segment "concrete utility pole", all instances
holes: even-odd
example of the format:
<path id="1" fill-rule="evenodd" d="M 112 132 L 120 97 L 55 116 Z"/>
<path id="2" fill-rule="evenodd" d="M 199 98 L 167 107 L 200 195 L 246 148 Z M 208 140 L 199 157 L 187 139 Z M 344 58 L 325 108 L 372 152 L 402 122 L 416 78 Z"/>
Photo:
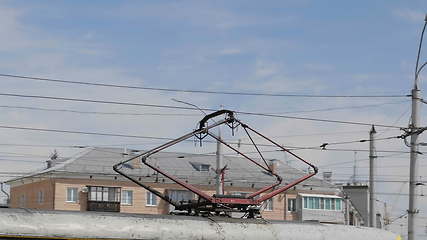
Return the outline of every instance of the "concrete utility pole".
<path id="1" fill-rule="evenodd" d="M 417 160 L 418 154 L 418 146 L 419 148 L 418 137 L 419 133 L 417 132 L 420 128 L 419 123 L 419 115 L 421 96 L 420 90 L 418 86 L 419 74 L 422 69 L 423 65 L 419 70 L 418 66 L 419 60 L 422 44 L 424 32 L 426 28 L 427 22 L 427 16 L 426 14 L 424 26 L 422 32 L 418 50 L 418 54 L 416 63 L 415 74 L 414 86 L 411 92 L 412 96 L 412 112 L 411 123 L 409 127 L 411 135 L 410 144 L 410 166 L 409 189 L 409 198 L 408 221 L 408 240 L 415 240 L 415 226 L 422 224 L 417 216 L 419 212 L 418 205 L 419 207 L 419 200 L 416 196 L 417 191 L 417 176 L 419 176 L 419 164 Z"/>
<path id="2" fill-rule="evenodd" d="M 418 200 L 416 196 L 417 178 L 419 174 L 419 164 L 417 160 L 418 154 L 418 134 L 412 134 L 410 142 L 410 165 L 409 188 L 409 198 L 408 221 L 408 240 L 414 240 L 414 233 L 415 227 L 419 221 L 416 217 L 419 212 L 419 209 L 417 209 L 418 204 Z M 412 92 L 412 115 L 410 128 L 412 133 L 413 133 L 419 129 L 419 111 L 420 89 L 419 91 L 417 81 Z"/>
<path id="3" fill-rule="evenodd" d="M 375 160 L 376 156 L 375 151 L 375 140 L 374 136 L 376 133 L 374 125 L 372 125 L 372 127 L 370 131 L 369 146 L 369 226 L 372 227 L 376 227 L 376 213 L 375 204 L 376 200 L 375 195 L 375 188 L 374 179 L 376 167 Z"/>

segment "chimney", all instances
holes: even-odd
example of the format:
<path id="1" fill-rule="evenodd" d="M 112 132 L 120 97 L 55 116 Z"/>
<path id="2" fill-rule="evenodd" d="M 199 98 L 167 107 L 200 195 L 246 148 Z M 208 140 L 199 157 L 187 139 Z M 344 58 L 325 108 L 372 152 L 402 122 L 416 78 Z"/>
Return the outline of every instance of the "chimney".
<path id="1" fill-rule="evenodd" d="M 273 174 L 276 174 L 277 173 L 278 161 L 277 159 L 272 159 L 267 163 L 269 163 L 269 167 Z"/>
<path id="2" fill-rule="evenodd" d="M 328 171 L 330 172 L 323 172 L 323 180 L 329 183 L 333 182 L 332 181 L 332 172 Z"/>
<path id="3" fill-rule="evenodd" d="M 48 168 L 54 167 L 58 158 L 58 154 L 56 150 L 54 150 L 54 151 L 50 156 L 49 160 L 46 161 L 47 165 L 47 169 Z"/>

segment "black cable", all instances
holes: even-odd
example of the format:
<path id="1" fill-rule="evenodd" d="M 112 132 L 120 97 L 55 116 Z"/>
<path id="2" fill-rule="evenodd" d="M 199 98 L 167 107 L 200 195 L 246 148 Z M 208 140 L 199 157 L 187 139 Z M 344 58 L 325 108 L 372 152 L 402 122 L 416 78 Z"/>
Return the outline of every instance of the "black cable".
<path id="1" fill-rule="evenodd" d="M 188 107 L 184 107 L 168 105 L 149 104 L 139 103 L 125 102 L 111 101 L 88 99 L 68 98 L 62 97 L 58 97 L 35 95 L 16 94 L 4 93 L 0 93 L 0 96 L 16 97 L 25 98 L 33 98 L 53 100 L 67 101 L 80 102 L 85 102 L 103 104 L 109 104 L 124 105 L 144 107 L 163 108 L 174 109 L 191 110 L 195 110 L 200 111 L 200 109 Z M 291 119 L 312 121 L 325 122 L 344 124 L 357 125 L 370 126 L 374 125 L 378 127 L 391 128 L 396 128 L 400 129 L 404 127 L 379 124 L 368 123 L 345 121 L 337 120 L 323 119 L 303 117 L 298 117 L 281 115 L 258 113 L 254 112 L 234 111 L 235 113 L 247 115 L 256 116 L 270 117 Z M 202 110 L 207 111 L 217 111 L 217 109 L 207 108 L 201 108 Z"/>
<path id="2" fill-rule="evenodd" d="M 110 115 L 117 115 L 124 116 L 122 115 L 137 116 L 180 116 L 178 117 L 187 116 L 200 116 L 200 114 L 195 114 L 173 113 L 141 113 L 119 112 L 112 112 L 90 111 L 84 111 L 68 109 L 46 108 L 38 107 L 18 106 L 4 105 L 0 105 L 0 108 L 18 109 L 33 110 L 40 111 L 61 112 L 65 112 L 83 114 L 89 114 Z"/>
<path id="3" fill-rule="evenodd" d="M 173 113 L 140 113 L 118 112 L 113 112 L 91 111 L 84 111 L 68 109 L 47 108 L 39 107 L 18 106 L 8 105 L 0 105 L 0 108 L 20 109 L 31 110 L 43 111 L 60 112 L 65 112 L 83 114 L 88 114 L 111 115 L 118 115 L 141 116 L 200 116 L 200 114 L 195 114 Z M 386 105 L 391 104 L 399 104 L 409 102 L 407 101 L 399 101 L 397 102 L 391 102 L 376 104 L 365 105 L 353 106 L 340 107 L 332 108 L 314 109 L 312 110 L 294 111 L 278 113 L 270 113 L 273 114 L 278 114 L 297 113 L 320 112 L 337 110 L 341 110 L 361 108 L 374 107 Z"/>
<path id="4" fill-rule="evenodd" d="M 38 81 L 42 81 L 59 83 L 74 84 L 105 87 L 124 88 L 128 89 L 151 90 L 155 91 L 176 92 L 196 93 L 207 94 L 216 94 L 231 95 L 254 96 L 277 97 L 294 97 L 317 98 L 380 98 L 403 97 L 408 97 L 408 95 L 322 95 L 300 94 L 286 94 L 264 93 L 256 93 L 234 92 L 217 91 L 197 90 L 189 90 L 179 89 L 163 88 L 145 87 L 126 85 L 109 84 L 101 83 L 95 83 L 79 81 L 74 81 L 58 79 L 46 78 L 35 77 L 18 75 L 6 74 L 0 74 L 0 77 L 6 77 Z"/>
<path id="5" fill-rule="evenodd" d="M 320 112 L 331 111 L 340 110 L 357 109 L 375 107 L 382 106 L 390 104 L 397 104 L 406 103 L 410 102 L 410 100 L 406 100 L 404 101 L 400 101 L 388 102 L 376 104 L 370 104 L 362 105 L 350 106 L 338 107 L 334 107 L 318 109 L 305 110 L 297 111 L 291 111 L 276 113 L 270 113 L 273 114 L 282 114 L 299 113 L 303 113 Z"/>
<path id="6" fill-rule="evenodd" d="M 30 147 L 63 148 L 75 148 L 98 147 L 121 146 L 128 146 L 133 145 L 135 146 L 147 144 L 148 143 L 131 143 L 115 144 L 93 145 L 78 144 L 74 145 L 65 145 L 31 144 L 8 143 L 0 143 L 0 146 L 4 146 L 25 147 Z M 345 152 L 369 152 L 369 150 L 363 149 L 346 149 L 338 148 L 340 149 L 335 148 L 321 149 L 318 147 L 314 148 L 300 147 L 294 147 L 284 146 L 292 151 L 305 150 L 314 150 L 326 152 L 328 151 Z M 375 152 L 384 153 L 409 153 L 409 151 L 384 150 L 378 150 Z M 272 152 L 280 152 L 283 150 L 273 150 L 269 151 L 262 151 L 263 153 Z M 246 154 L 258 153 L 256 152 L 243 152 Z M 231 154 L 223 154 L 226 155 L 233 155 L 237 153 Z M 237 144 L 236 142 L 232 144 Z"/>
<path id="7" fill-rule="evenodd" d="M 70 130 L 50 129 L 43 128 L 23 127 L 10 126 L 0 125 L 0 128 L 9 129 L 27 130 L 36 131 L 49 132 L 66 133 L 79 134 L 90 135 L 109 136 L 118 137 L 139 138 L 144 139 L 165 140 L 174 140 L 171 138 L 154 137 L 148 136 L 129 135 L 121 134 L 106 133 L 94 132 L 74 131 Z"/>
<path id="8" fill-rule="evenodd" d="M 418 50 L 416 63 L 415 72 L 415 80 L 417 80 L 418 76 L 418 70 L 419 62 L 422 46 L 423 38 L 424 34 L 427 24 L 427 18 L 424 24 L 420 39 Z M 417 84 L 417 82 L 414 83 Z M 418 87 L 416 86 L 415 86 L 416 88 Z"/>
<path id="9" fill-rule="evenodd" d="M 373 141 L 380 141 L 394 139 L 402 139 L 403 137 L 403 135 L 398 135 L 400 136 L 394 136 L 379 138 L 373 139 L 375 140 L 365 139 L 349 141 L 338 142 L 324 143 L 320 146 L 318 147 L 322 148 L 326 148 L 326 146 L 333 145 L 338 145 L 354 143 L 361 143 Z"/>
<path id="10" fill-rule="evenodd" d="M 12 126 L 0 125 L 0 128 L 9 129 L 27 130 L 49 132 L 68 133 L 90 135 L 111 136 L 116 137 L 141 138 L 143 139 L 166 140 L 174 140 L 174 138 L 158 137 L 147 136 L 131 135 L 122 134 L 106 133 L 95 132 L 79 131 L 70 130 L 54 129 L 39 128 L 29 127 L 22 127 Z M 340 142 L 325 143 L 318 147 L 323 149 L 323 145 L 337 145 L 341 144 L 360 143 L 372 141 L 369 139 L 364 139 L 360 140 Z M 396 139 L 401 138 L 401 136 L 390 136 L 392 137 L 387 137 L 376 139 L 374 140 L 377 141 Z M 274 145 L 266 144 L 258 144 L 259 146 L 263 146 L 274 147 Z M 239 143 L 245 145 L 254 145 L 249 143 Z M 311 147 L 302 147 L 305 148 L 319 148 L 316 146 Z M 233 144 L 238 144 L 236 143 L 230 143 Z"/>

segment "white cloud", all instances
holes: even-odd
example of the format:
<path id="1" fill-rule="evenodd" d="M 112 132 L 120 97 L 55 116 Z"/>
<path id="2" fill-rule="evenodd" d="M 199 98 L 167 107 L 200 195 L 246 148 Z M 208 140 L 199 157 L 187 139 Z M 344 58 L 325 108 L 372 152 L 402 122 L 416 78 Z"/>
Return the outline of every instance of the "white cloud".
<path id="1" fill-rule="evenodd" d="M 222 55 L 236 55 L 241 53 L 242 51 L 241 49 L 235 48 L 226 48 L 221 50 L 220 50 L 219 54 Z"/>
<path id="2" fill-rule="evenodd" d="M 279 64 L 275 63 L 262 61 L 258 60 L 256 63 L 255 68 L 255 76 L 260 78 L 269 77 L 278 73 L 280 69 L 280 68 Z"/>
<path id="3" fill-rule="evenodd" d="M 397 9 L 393 11 L 393 15 L 394 15 L 404 20 L 411 22 L 422 23 L 422 22 L 425 17 L 425 13 L 421 11 L 410 9 Z"/>
<path id="4" fill-rule="evenodd" d="M 308 63 L 304 65 L 307 70 L 315 72 L 330 72 L 336 69 L 335 68 L 333 65 L 321 63 Z"/>

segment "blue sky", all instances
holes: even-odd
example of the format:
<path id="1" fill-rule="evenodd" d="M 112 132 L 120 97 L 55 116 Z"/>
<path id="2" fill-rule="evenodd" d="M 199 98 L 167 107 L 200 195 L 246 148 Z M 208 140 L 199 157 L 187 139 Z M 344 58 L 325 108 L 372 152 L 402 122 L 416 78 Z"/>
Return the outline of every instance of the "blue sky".
<path id="1" fill-rule="evenodd" d="M 358 85 L 358 78 L 369 81 L 373 92 L 408 92 L 409 83 L 404 77 L 411 73 L 421 21 L 415 22 L 423 14 L 417 11 L 426 4 L 421 1 L 412 1 L 410 5 L 395 1 L 367 1 L 348 2 L 332 1 L 328 3 L 311 1 L 272 1 L 262 6 L 255 1 L 214 1 L 163 1 L 159 2 L 139 1 L 97 1 L 85 2 L 43 1 L 36 4 L 23 1 L 5 2 L 23 12 L 20 22 L 34 29 L 36 35 L 45 35 L 49 38 L 67 39 L 67 43 L 44 47 L 48 52 L 66 51 L 65 63 L 71 67 L 101 66 L 110 65 L 123 69 L 125 74 L 135 78 L 144 78 L 146 84 L 169 87 L 186 85 L 193 88 L 217 88 L 215 84 L 230 85 L 234 88 L 241 88 L 244 83 L 254 84 L 274 76 L 253 77 L 253 70 L 263 64 L 267 68 L 277 64 L 281 73 L 292 78 L 321 80 L 327 87 L 321 92 L 350 91 Z M 18 58 L 30 51 L 40 51 L 40 47 L 31 47 L 18 54 L 14 51 L 11 55 Z M 82 48 L 88 52 L 76 52 L 76 48 Z M 309 93 L 311 89 L 298 89 Z"/>
<path id="2" fill-rule="evenodd" d="M 424 0 L 404 1 L 178 1 L 4 1 L 0 2 L 0 73 L 57 78 L 69 80 L 170 88 L 255 92 L 323 94 L 331 95 L 348 94 L 409 94 L 412 86 L 417 46 L 427 4 Z M 205 107 L 257 112 L 284 113 L 288 115 L 407 126 L 409 116 L 409 99 L 312 99 L 251 97 L 153 92 L 43 83 L 3 78 L 0 81 L 1 92 L 125 101 L 183 106 L 170 99 L 175 98 Z M 191 116 L 175 118 L 84 115 L 14 109 L 1 109 L 0 124 L 7 125 L 132 134 L 163 137 L 178 136 L 192 129 L 201 116 Z M 324 142 L 350 141 L 367 137 L 368 127 L 239 116 L 283 144 L 299 146 L 318 146 Z M 7 137 L 1 143 L 38 144 L 53 145 L 48 148 L 1 147 L 4 152 L 24 152 L 49 156 L 55 145 L 90 145 L 139 143 L 138 147 L 145 148 L 159 143 L 128 139 L 73 135 L 44 134 L 0 129 L 0 133 Z M 165 110 L 36 100 L 1 97 L 2 105 L 44 107 L 92 111 L 104 111 L 150 113 L 171 113 Z M 329 152 L 307 151 L 300 153 L 320 166 L 354 159 L 354 152 Z M 38 163 L 10 162 L 5 165 L 9 171 L 27 171 L 43 167 L 43 159 Z M 407 168 L 381 168 L 382 179 L 396 178 L 407 179 Z M 337 179 L 348 179 L 351 175 L 351 163 L 322 169 L 333 171 Z M 406 197 L 385 197 L 393 204 L 392 214 L 398 215 L 406 210 Z M 407 150 L 401 141 L 378 142 L 377 149 L 392 150 Z M 405 155 L 381 162 L 382 166 L 409 164 Z M 407 186 L 379 184 L 384 191 L 405 193 Z M 402 132 L 378 128 L 382 136 L 397 135 Z M 360 164 L 360 179 L 366 179 L 366 161 Z M 62 156 L 72 155 L 76 150 L 58 149 Z M 317 110 L 325 108 L 345 108 L 335 110 L 295 113 L 299 111 Z M 368 145 L 346 145 L 350 148 L 366 149 Z M 359 152 L 358 158 L 367 158 L 367 153 Z M 423 124 L 427 123 L 425 112 L 422 116 Z M 426 82 L 422 81 L 421 89 L 426 89 Z M 282 137 L 309 134 L 313 136 Z M 426 60 L 427 53 L 425 49 L 422 60 Z M 189 113 L 181 111 L 171 111 L 175 113 Z M 362 107 L 374 104 L 379 106 Z"/>

